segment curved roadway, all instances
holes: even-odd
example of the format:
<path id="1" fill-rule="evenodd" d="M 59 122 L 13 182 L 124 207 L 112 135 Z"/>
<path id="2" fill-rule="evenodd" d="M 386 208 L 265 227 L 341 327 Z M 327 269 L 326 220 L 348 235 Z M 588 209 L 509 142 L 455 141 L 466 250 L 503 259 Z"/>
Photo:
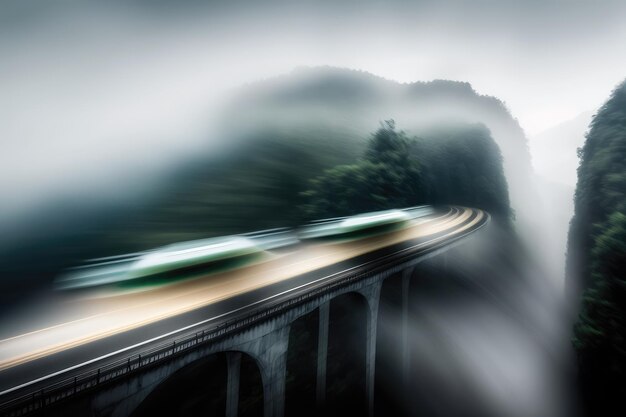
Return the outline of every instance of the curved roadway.
<path id="1" fill-rule="evenodd" d="M 0 341 L 0 403 L 11 398 L 49 385 L 57 380 L 90 370 L 124 357 L 144 351 L 152 346 L 174 340 L 201 327 L 206 328 L 232 318 L 249 307 L 262 305 L 270 300 L 288 298 L 326 283 L 339 273 L 361 266 L 381 257 L 409 250 L 421 254 L 475 230 L 487 222 L 488 216 L 480 210 L 453 207 L 435 210 L 435 214 L 414 220 L 403 229 L 358 240 L 298 245 L 290 249 L 278 251 L 247 267 L 174 284 L 146 291 L 125 293 L 90 292 L 73 294 L 54 304 L 49 311 L 39 313 L 39 319 L 22 325 Z"/>

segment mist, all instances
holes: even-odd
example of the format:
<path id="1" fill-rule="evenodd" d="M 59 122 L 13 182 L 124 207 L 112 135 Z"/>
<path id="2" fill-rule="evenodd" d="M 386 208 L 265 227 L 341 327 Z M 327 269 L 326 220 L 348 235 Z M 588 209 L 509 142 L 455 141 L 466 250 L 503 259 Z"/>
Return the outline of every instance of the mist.
<path id="1" fill-rule="evenodd" d="M 463 278 L 462 266 L 472 265 L 490 278 L 485 282 L 472 275 L 468 299 L 419 300 L 412 332 L 439 340 L 431 344 L 416 336 L 411 341 L 415 354 L 425 359 L 417 371 L 432 376 L 443 397 L 469 400 L 450 375 L 459 375 L 477 397 L 476 413 L 503 416 L 567 416 L 573 402 L 566 377 L 571 370 L 568 306 L 564 288 L 566 242 L 576 184 L 577 148 L 582 146 L 591 117 L 623 76 L 626 65 L 626 3 L 616 0 L 598 3 L 580 0 L 512 1 L 335 1 L 309 2 L 181 1 L 116 1 L 44 4 L 32 1 L 6 1 L 0 5 L 0 253 L 10 268 L 0 271 L 3 284 L 50 291 L 52 279 L 80 259 L 149 249 L 179 241 L 302 224 L 302 195 L 310 181 L 333 167 L 356 163 L 381 122 L 392 119 L 409 137 L 427 138 L 435 129 L 460 123 L 484 126 L 502 154 L 519 254 L 514 274 L 504 266 L 472 261 L 477 253 L 456 252 L 458 262 L 449 268 Z M 408 405 L 445 416 L 460 410 L 442 407 L 424 403 Z M 399 339 L 399 322 L 389 319 L 389 340 Z M 475 250 L 483 254 L 496 249 L 478 240 Z M 59 295 L 44 296 L 41 303 L 49 308 Z M 42 254 L 41 267 L 27 261 Z"/>
<path id="2" fill-rule="evenodd" d="M 119 179 L 148 178 L 156 169 L 195 152 L 201 146 L 220 141 L 210 134 L 212 108 L 221 101 L 225 91 L 245 83 L 291 71 L 296 66 L 329 65 L 359 69 L 402 82 L 443 78 L 470 82 L 478 92 L 503 98 L 524 129 L 533 134 L 599 103 L 619 77 L 626 60 L 626 52 L 614 47 L 626 40 L 626 30 L 620 23 L 625 7 L 622 2 L 604 2 L 600 8 L 588 2 L 527 2 L 523 5 L 512 2 L 399 2 L 265 3 L 225 2 L 184 2 L 172 7 L 164 3 L 136 1 L 45 6 L 31 2 L 3 2 L 0 32 L 0 78 L 2 118 L 2 193 L 5 201 L 2 218 L 24 212 L 64 189 L 96 188 L 111 197 L 126 190 Z"/>

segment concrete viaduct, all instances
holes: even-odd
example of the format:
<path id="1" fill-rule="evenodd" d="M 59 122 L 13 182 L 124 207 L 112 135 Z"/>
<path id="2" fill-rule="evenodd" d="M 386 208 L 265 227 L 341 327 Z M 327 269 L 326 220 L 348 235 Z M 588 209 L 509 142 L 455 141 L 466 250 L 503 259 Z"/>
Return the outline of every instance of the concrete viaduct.
<path id="1" fill-rule="evenodd" d="M 239 413 L 241 369 L 242 358 L 249 358 L 255 363 L 261 376 L 263 416 L 284 417 L 285 411 L 286 377 L 290 330 L 293 323 L 308 314 L 317 315 L 317 356 L 315 388 L 317 407 L 323 407 L 326 401 L 327 369 L 327 355 L 329 340 L 329 325 L 332 299 L 348 294 L 359 297 L 366 307 L 364 409 L 370 417 L 374 412 L 377 335 L 380 296 L 384 283 L 391 277 L 401 280 L 402 344 L 399 348 L 402 356 L 403 369 L 408 369 L 410 352 L 408 344 L 408 294 L 411 280 L 419 276 L 419 264 L 430 259 L 445 268 L 448 249 L 472 241 L 468 236 L 480 227 L 466 233 L 436 244 L 420 252 L 391 257 L 363 268 L 342 272 L 330 280 L 251 311 L 242 312 L 240 316 L 215 327 L 197 329 L 165 346 L 158 346 L 147 352 L 131 356 L 122 361 L 79 375 L 18 399 L 3 410 L 4 415 L 17 416 L 30 414 L 52 416 L 76 415 L 121 417 L 137 415 L 153 393 L 173 375 L 202 359 L 217 354 L 227 355 L 225 415 L 235 417 Z M 489 222 L 487 218 L 480 226 Z"/>

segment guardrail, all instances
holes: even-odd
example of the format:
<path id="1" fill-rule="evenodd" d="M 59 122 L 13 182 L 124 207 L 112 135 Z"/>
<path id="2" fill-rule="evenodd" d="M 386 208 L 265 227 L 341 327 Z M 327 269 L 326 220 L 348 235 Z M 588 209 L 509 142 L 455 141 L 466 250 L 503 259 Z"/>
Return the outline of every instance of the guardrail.
<path id="1" fill-rule="evenodd" d="M 349 277 L 313 290 L 299 296 L 280 303 L 272 307 L 263 307 L 261 311 L 246 314 L 242 317 L 220 324 L 209 330 L 202 330 L 146 351 L 140 354 L 133 355 L 71 378 L 64 379 L 45 388 L 13 399 L 0 405 L 0 412 L 7 416 L 15 417 L 25 415 L 42 409 L 106 383 L 171 358 L 200 345 L 215 341 L 268 318 L 296 305 L 315 298 L 340 286 L 344 286 L 348 283 L 362 279 L 375 273 L 369 272 L 364 274 L 353 275 Z"/>
<path id="2" fill-rule="evenodd" d="M 100 367 L 60 381 L 33 392 L 10 399 L 0 405 L 0 412 L 3 416 L 16 417 L 35 412 L 128 375 L 170 359 L 202 344 L 208 344 L 257 323 L 265 320 L 299 304 L 309 301 L 329 292 L 367 278 L 405 262 L 420 252 L 416 249 L 404 253 L 400 252 L 363 264 L 350 271 L 341 271 L 329 282 L 283 301 L 276 301 L 273 305 L 259 307 L 211 328 L 193 332 L 166 344 L 162 344 L 139 354 L 135 354 Z M 488 217 L 475 229 L 441 242 L 429 246 L 427 253 L 450 244 L 481 228 L 488 222 Z"/>

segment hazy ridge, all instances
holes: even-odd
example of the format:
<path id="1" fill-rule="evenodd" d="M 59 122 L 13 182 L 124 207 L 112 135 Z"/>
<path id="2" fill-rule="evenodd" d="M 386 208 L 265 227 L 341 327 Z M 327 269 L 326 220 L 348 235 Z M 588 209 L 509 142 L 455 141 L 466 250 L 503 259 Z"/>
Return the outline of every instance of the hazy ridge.
<path id="1" fill-rule="evenodd" d="M 72 211 L 60 210 L 47 222 L 68 225 L 53 237 L 39 234 L 12 251 L 2 267 L 5 280 L 19 280 L 23 286 L 34 280 L 47 280 L 50 274 L 83 258 L 146 249 L 176 241 L 299 224 L 303 219 L 299 208 L 302 203 L 301 192 L 306 190 L 310 180 L 333 166 L 353 162 L 361 155 L 371 134 L 382 120 L 393 118 L 410 136 L 427 135 L 429 130 L 447 123 L 481 123 L 487 127 L 502 153 L 512 206 L 518 218 L 530 215 L 525 205 L 531 171 L 529 154 L 524 132 L 499 99 L 477 94 L 468 83 L 442 80 L 402 84 L 359 71 L 325 67 L 299 69 L 290 74 L 243 86 L 224 108 L 220 118 L 223 122 L 216 136 L 225 146 L 221 154 L 199 155 L 193 160 L 182 163 L 177 173 L 169 177 L 151 198 L 111 207 L 109 211 L 73 227 Z M 34 266 L 24 261 L 34 256 L 40 261 Z"/>

